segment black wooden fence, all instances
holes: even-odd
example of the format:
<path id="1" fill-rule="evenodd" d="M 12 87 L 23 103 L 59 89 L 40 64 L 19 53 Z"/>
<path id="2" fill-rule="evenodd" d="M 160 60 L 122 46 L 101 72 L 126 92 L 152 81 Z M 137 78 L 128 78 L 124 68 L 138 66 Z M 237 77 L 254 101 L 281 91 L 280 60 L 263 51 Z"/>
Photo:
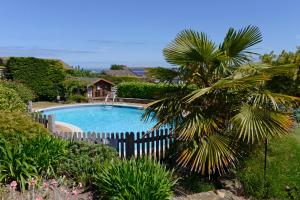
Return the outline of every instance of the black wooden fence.
<path id="1" fill-rule="evenodd" d="M 125 158 L 123 157 L 129 158 L 133 156 L 137 158 L 145 157 L 146 156 L 156 160 L 160 160 L 165 158 L 167 150 L 168 150 L 174 141 L 174 134 L 172 128 L 166 128 L 160 129 L 153 131 L 147 132 L 143 132 L 107 133 L 85 132 L 63 132 L 55 131 L 55 122 L 53 114 L 47 116 L 40 113 L 32 113 L 33 120 L 42 124 L 53 134 L 58 137 L 78 141 L 84 141 L 108 145 L 114 147 L 117 151 L 120 157 Z"/>

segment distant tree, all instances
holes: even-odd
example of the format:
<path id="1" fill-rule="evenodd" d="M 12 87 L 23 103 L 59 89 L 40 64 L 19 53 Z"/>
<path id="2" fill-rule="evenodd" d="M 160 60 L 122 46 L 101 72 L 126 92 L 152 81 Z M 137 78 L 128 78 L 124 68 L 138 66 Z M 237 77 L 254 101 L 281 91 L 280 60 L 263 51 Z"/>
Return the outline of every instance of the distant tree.
<path id="1" fill-rule="evenodd" d="M 260 58 L 263 63 L 275 66 L 284 65 L 288 65 L 292 64 L 298 66 L 298 71 L 297 76 L 292 77 L 290 76 L 284 76 L 282 75 L 273 77 L 271 81 L 269 81 L 267 87 L 274 92 L 292 95 L 296 96 L 300 96 L 300 45 L 295 52 L 288 52 L 284 50 L 278 55 L 276 55 L 273 51 L 268 54 L 263 54 Z"/>
<path id="2" fill-rule="evenodd" d="M 97 77 L 98 74 L 91 71 L 92 70 L 86 69 L 85 69 L 79 66 L 75 66 L 75 67 L 70 68 L 72 69 L 67 69 L 66 72 L 70 75 L 76 77 Z"/>
<path id="3" fill-rule="evenodd" d="M 128 67 L 126 65 L 118 64 L 112 64 L 110 68 L 112 70 L 122 70 Z"/>
<path id="4" fill-rule="evenodd" d="M 148 80 L 152 82 L 156 80 L 163 83 L 172 83 L 172 82 L 179 74 L 178 72 L 172 69 L 170 69 L 162 67 L 158 67 L 156 68 L 151 68 L 147 69 L 146 74 Z"/>

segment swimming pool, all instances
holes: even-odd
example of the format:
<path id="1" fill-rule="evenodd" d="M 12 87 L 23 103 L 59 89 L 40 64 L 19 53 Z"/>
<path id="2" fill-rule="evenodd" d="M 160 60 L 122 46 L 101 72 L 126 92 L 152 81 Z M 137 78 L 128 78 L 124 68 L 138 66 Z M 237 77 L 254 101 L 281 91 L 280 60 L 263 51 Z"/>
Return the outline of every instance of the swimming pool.
<path id="1" fill-rule="evenodd" d="M 41 111 L 47 115 L 51 114 L 55 114 L 55 120 L 61 122 L 67 123 L 76 126 L 85 132 L 91 131 L 92 132 L 107 132 L 111 133 L 122 132 L 135 132 L 148 131 L 155 125 L 155 121 L 145 123 L 141 119 L 143 112 L 142 108 L 138 107 L 131 106 L 109 105 L 101 105 L 84 105 L 68 106 L 53 108 L 45 109 Z"/>

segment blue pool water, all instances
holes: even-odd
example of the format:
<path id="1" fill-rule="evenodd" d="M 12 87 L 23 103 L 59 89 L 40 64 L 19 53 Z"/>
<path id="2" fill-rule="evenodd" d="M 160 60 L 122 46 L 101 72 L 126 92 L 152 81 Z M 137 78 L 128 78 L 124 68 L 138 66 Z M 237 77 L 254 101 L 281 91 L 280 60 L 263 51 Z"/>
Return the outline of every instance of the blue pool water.
<path id="1" fill-rule="evenodd" d="M 91 105 L 87 106 L 66 107 L 46 110 L 42 112 L 47 115 L 51 114 L 55 114 L 55 120 L 71 124 L 77 126 L 85 132 L 91 131 L 92 132 L 128 132 L 147 131 L 151 129 L 155 124 L 155 122 L 148 122 L 146 123 L 141 120 L 143 110 L 135 107 L 115 106 L 101 105 Z"/>

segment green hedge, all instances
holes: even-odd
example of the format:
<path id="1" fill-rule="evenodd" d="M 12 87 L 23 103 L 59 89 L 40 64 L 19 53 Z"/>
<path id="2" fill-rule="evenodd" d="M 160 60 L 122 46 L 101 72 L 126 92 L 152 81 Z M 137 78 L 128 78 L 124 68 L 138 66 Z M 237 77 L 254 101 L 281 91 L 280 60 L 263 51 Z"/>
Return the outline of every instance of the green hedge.
<path id="1" fill-rule="evenodd" d="M 99 78 L 102 78 L 112 82 L 115 84 L 118 84 L 124 82 L 140 82 L 144 81 L 140 78 L 135 76 L 118 76 L 104 75 L 100 75 Z"/>
<path id="2" fill-rule="evenodd" d="M 163 97 L 168 93 L 176 92 L 177 91 L 181 89 L 185 89 L 180 85 L 174 85 L 166 84 L 158 83 L 160 84 L 141 82 L 125 82 L 123 83 L 119 83 L 117 89 L 118 87 L 117 93 L 118 97 L 129 98 L 153 99 L 158 99 Z M 193 90 L 192 86 L 187 88 L 184 88 L 187 90 Z"/>
<path id="3" fill-rule="evenodd" d="M 34 58 L 32 57 L 11 57 L 8 61 L 6 65 L 11 78 L 16 81 L 22 82 L 31 88 L 36 94 L 39 100 L 55 100 L 57 95 L 63 95 L 63 86 L 62 82 L 64 81 L 65 77 L 65 70 L 61 61 L 55 60 Z"/>

